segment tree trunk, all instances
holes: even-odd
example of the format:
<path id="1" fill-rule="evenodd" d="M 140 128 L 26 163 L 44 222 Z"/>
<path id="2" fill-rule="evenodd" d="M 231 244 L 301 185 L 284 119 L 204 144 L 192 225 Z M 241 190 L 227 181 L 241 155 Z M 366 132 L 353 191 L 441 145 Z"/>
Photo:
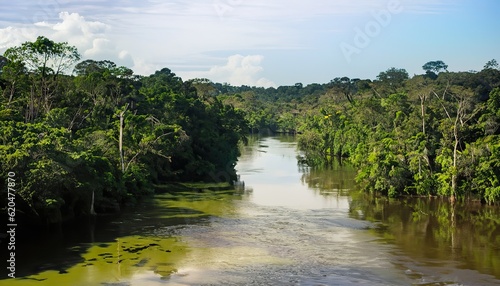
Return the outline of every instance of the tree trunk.
<path id="1" fill-rule="evenodd" d="M 34 87 L 31 87 L 30 96 L 26 112 L 25 121 L 27 123 L 29 123 L 33 121 L 35 116 L 35 101 L 36 99 L 35 94 Z"/>
<path id="2" fill-rule="evenodd" d="M 14 81 L 13 80 L 12 85 L 10 89 L 10 93 L 8 101 L 7 106 L 11 106 L 10 105 L 14 96 L 15 91 L 15 87 L 16 81 Z"/>
<path id="3" fill-rule="evenodd" d="M 90 214 L 92 215 L 96 215 L 96 213 L 94 209 L 94 202 L 95 200 L 94 195 L 94 191 L 92 191 L 91 203 L 90 210 Z"/>
<path id="4" fill-rule="evenodd" d="M 458 137 L 456 137 L 455 142 L 455 144 L 453 152 L 453 171 L 451 181 L 451 190 L 450 201 L 453 203 L 455 201 L 457 185 L 457 174 L 458 146 L 459 144 Z"/>
<path id="5" fill-rule="evenodd" d="M 457 185 L 457 167 L 458 155 L 459 139 L 458 128 L 460 109 L 457 111 L 457 115 L 454 126 L 454 134 L 455 142 L 453 152 L 453 170 L 451 182 L 451 193 L 450 200 L 452 203 L 455 201 Z"/>
<path id="6" fill-rule="evenodd" d="M 421 102 L 421 108 L 422 124 L 422 131 L 424 135 L 426 134 L 425 125 L 425 105 L 424 107 L 425 96 L 423 95 L 419 95 Z"/>
<path id="7" fill-rule="evenodd" d="M 123 135 L 124 117 L 125 113 L 128 108 L 128 103 L 125 108 L 120 114 L 120 118 L 119 135 L 119 147 L 120 159 L 122 171 L 124 174 L 125 170 L 125 166 L 123 148 Z"/>
<path id="8" fill-rule="evenodd" d="M 119 147 L 120 159 L 122 171 L 123 173 L 125 170 L 124 158 L 123 149 L 123 128 L 124 116 L 124 112 L 121 112 L 120 114 L 119 141 Z"/>

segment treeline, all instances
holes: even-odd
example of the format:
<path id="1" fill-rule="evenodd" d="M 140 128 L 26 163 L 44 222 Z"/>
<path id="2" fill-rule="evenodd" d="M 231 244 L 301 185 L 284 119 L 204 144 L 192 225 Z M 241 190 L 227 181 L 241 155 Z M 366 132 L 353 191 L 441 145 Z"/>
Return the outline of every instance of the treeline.
<path id="1" fill-rule="evenodd" d="M 359 169 L 357 180 L 364 189 L 370 192 L 391 196 L 409 195 L 450 197 L 452 201 L 456 199 L 479 199 L 489 204 L 500 201 L 500 75 L 497 63 L 493 59 L 479 72 L 447 72 L 445 64 L 441 61 L 430 62 L 424 65 L 425 74 L 409 77 L 405 70 L 392 68 L 382 73 L 372 82 L 355 81 L 347 79 L 337 81 L 329 91 L 330 99 L 317 110 L 310 110 L 300 128 L 299 145 L 305 152 L 304 161 L 313 166 L 330 165 L 335 158 L 346 160 Z"/>
<path id="2" fill-rule="evenodd" d="M 487 203 L 499 202 L 500 195 L 500 69 L 495 59 L 486 63 L 482 71 L 448 72 L 444 61 L 430 61 L 423 66 L 424 73 L 410 77 L 405 69 L 391 68 L 379 74 L 375 80 L 340 77 L 324 84 L 281 86 L 277 88 L 239 87 L 211 83 L 207 80 L 201 80 L 196 83 L 204 87 L 205 91 L 244 111 L 251 132 L 264 131 L 294 133 L 298 134 L 299 147 L 304 151 L 302 162 L 314 167 L 332 165 L 335 159 L 348 162 L 358 168 L 357 180 L 364 189 L 370 192 L 391 196 L 411 195 L 422 196 L 444 196 L 453 199 L 479 199 Z"/>
<path id="3" fill-rule="evenodd" d="M 134 203 L 141 196 L 153 192 L 154 185 L 174 181 L 232 181 L 235 176 L 234 166 L 239 154 L 238 145 L 248 131 L 242 112 L 214 98 L 201 95 L 192 81 L 183 81 L 167 68 L 145 77 L 134 75 L 132 70 L 109 61 L 81 60 L 77 49 L 65 43 L 58 43 L 41 36 L 36 41 L 8 49 L 0 59 L 0 167 L 2 179 L 6 181 L 9 172 L 15 172 L 17 213 L 34 221 L 57 222 L 78 216 L 118 209 L 120 205 Z M 2 197 L 7 201 L 7 189 L 3 188 Z"/>
<path id="4" fill-rule="evenodd" d="M 321 84 L 315 83 L 304 86 L 300 83 L 290 86 L 280 86 L 276 88 L 272 87 L 268 88 L 259 87 L 241 86 L 237 87 L 226 84 L 213 83 L 207 79 L 196 79 L 195 84 L 199 90 L 203 90 L 203 94 L 215 96 L 223 102 L 243 111 L 245 119 L 249 127 L 249 133 L 285 133 L 296 134 L 302 120 L 301 115 L 307 112 L 314 104 L 318 104 L 317 99 L 326 93 L 329 89 L 331 84 Z"/>
<path id="5" fill-rule="evenodd" d="M 500 73 L 496 60 L 489 61 L 481 72 L 449 72 L 442 61 L 429 62 L 423 66 L 424 74 L 410 77 L 404 69 L 392 68 L 379 74 L 375 80 L 340 77 L 323 84 L 296 85 L 265 88 L 214 83 L 206 79 L 183 81 L 167 68 L 145 77 L 134 75 L 133 71 L 109 61 L 82 60 L 76 48 L 40 37 L 35 41 L 8 49 L 0 59 L 0 174 L 5 181 L 9 173 L 15 172 L 17 210 L 31 219 L 49 222 L 59 222 L 69 218 L 117 209 L 124 204 L 134 204 L 139 197 L 154 192 L 154 185 L 175 181 L 232 181 L 235 177 L 234 165 L 239 154 L 238 145 L 248 133 L 265 132 L 298 134 L 299 147 L 303 150 L 302 162 L 314 167 L 333 165 L 334 160 L 346 161 L 358 168 L 357 182 L 367 191 L 390 196 L 408 195 L 445 196 L 455 199 L 477 198 L 487 203 L 499 202 L 500 196 Z M 3 196 L 7 201 L 7 191 L 4 187 Z"/>

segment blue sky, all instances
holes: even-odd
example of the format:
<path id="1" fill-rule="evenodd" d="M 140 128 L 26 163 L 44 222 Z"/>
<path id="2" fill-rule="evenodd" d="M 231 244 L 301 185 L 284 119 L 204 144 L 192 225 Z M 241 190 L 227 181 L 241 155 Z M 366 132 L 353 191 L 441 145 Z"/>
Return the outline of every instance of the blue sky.
<path id="1" fill-rule="evenodd" d="M 0 13 L 0 53 L 4 52 L 6 48 L 30 41 L 41 35 L 76 46 L 85 59 L 110 60 L 133 69 L 138 74 L 148 75 L 166 66 L 184 79 L 199 77 L 239 85 L 270 86 L 317 83 L 324 83 L 341 76 L 373 79 L 381 72 L 391 67 L 404 68 L 412 75 L 423 73 L 421 66 L 429 60 L 442 60 L 449 65 L 449 71 L 480 70 L 489 59 L 500 59 L 500 1 L 492 0 L 291 0 L 154 0 L 144 1 L 122 0 L 113 1 L 93 0 L 27 0 L 23 1 L 3 1 Z"/>

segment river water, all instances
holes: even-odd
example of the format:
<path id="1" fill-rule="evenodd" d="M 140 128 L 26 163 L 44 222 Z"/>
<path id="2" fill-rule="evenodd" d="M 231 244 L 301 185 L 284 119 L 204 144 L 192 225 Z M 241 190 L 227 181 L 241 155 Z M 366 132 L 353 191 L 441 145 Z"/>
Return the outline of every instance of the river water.
<path id="1" fill-rule="evenodd" d="M 470 204 L 453 206 L 439 199 L 407 199 L 393 200 L 371 197 L 357 191 L 353 179 L 356 171 L 348 167 L 337 166 L 331 170 L 314 170 L 297 164 L 296 142 L 290 137 L 253 138 L 243 151 L 236 168 L 244 185 L 235 190 L 206 190 L 160 194 L 140 207 L 119 216 L 99 217 L 95 223 L 87 222 L 55 232 L 45 232 L 29 239 L 19 239 L 17 250 L 17 278 L 0 280 L 1 285 L 258 285 L 500 285 L 500 214 L 498 208 Z"/>

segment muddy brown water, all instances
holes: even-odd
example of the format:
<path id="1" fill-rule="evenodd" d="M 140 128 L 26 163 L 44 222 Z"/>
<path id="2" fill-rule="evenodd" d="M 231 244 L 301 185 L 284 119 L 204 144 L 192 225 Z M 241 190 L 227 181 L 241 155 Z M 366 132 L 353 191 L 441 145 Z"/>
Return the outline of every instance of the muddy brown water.
<path id="1" fill-rule="evenodd" d="M 500 214 L 498 208 L 469 204 L 452 206 L 445 201 L 437 199 L 403 199 L 393 200 L 371 197 L 357 191 L 353 180 L 355 172 L 351 167 L 337 166 L 330 170 L 314 170 L 297 164 L 296 141 L 291 137 L 253 138 L 242 153 L 236 168 L 244 185 L 235 190 L 188 192 L 158 195 L 140 207 L 117 216 L 101 217 L 95 222 L 83 222 L 76 226 L 21 239 L 17 248 L 16 280 L 1 276 L 0 285 L 243 285 L 500 285 Z"/>

